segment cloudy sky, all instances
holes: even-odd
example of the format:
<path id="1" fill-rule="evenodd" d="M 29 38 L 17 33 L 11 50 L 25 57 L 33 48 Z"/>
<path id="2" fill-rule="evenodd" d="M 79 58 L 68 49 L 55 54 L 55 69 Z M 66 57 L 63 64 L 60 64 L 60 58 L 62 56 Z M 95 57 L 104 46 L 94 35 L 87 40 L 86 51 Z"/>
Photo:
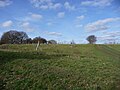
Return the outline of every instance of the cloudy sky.
<path id="1" fill-rule="evenodd" d="M 40 36 L 47 39 L 47 40 L 54 39 L 60 42 L 61 41 L 66 43 L 73 40 L 77 43 L 87 43 L 86 38 L 87 36 L 91 35 L 95 35 L 98 39 L 97 43 L 103 43 L 113 41 L 120 42 L 120 0 L 0 0 L 0 36 L 5 32 L 9 30 L 13 30 L 24 31 L 29 35 L 29 37 L 33 38 L 36 36 Z"/>

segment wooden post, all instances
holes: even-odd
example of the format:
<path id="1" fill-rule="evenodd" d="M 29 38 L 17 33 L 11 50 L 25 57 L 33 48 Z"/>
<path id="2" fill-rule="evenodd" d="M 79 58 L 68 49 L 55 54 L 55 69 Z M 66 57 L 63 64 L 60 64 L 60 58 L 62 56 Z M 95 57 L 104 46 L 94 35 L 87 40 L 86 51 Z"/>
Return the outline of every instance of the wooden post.
<path id="1" fill-rule="evenodd" d="M 36 47 L 36 52 L 38 50 L 39 44 L 39 40 L 38 43 Z"/>

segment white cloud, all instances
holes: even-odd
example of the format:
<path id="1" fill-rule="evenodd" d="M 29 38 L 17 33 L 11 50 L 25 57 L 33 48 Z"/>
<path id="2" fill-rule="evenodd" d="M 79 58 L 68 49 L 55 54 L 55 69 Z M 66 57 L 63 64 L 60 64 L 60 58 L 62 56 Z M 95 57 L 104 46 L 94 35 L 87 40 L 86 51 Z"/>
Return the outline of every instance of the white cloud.
<path id="1" fill-rule="evenodd" d="M 79 16 L 76 17 L 77 20 L 81 20 L 85 18 L 85 16 L 83 15 Z"/>
<path id="2" fill-rule="evenodd" d="M 11 20 L 9 20 L 4 22 L 0 25 L 5 28 L 10 27 L 14 24 L 13 23 Z"/>
<path id="3" fill-rule="evenodd" d="M 4 7 L 10 5 L 12 2 L 13 1 L 7 0 L 0 0 L 0 7 Z"/>
<path id="4" fill-rule="evenodd" d="M 35 13 L 30 13 L 32 12 L 28 13 L 28 15 L 24 17 L 16 18 L 16 20 L 21 21 L 25 21 L 23 22 L 30 21 L 41 21 L 39 20 L 43 19 L 43 15 Z"/>
<path id="5" fill-rule="evenodd" d="M 42 5 L 38 8 L 43 9 L 48 9 L 48 6 L 46 5 Z"/>
<path id="6" fill-rule="evenodd" d="M 57 9 L 61 7 L 63 5 L 60 3 L 53 3 L 53 1 L 51 0 L 30 0 L 31 3 L 34 7 L 42 9 Z"/>
<path id="7" fill-rule="evenodd" d="M 100 20 L 90 23 L 88 23 L 85 27 L 86 30 L 89 31 L 93 31 L 106 30 L 110 27 L 107 26 L 108 23 L 116 21 L 120 21 L 120 18 L 108 18 L 106 19 Z"/>
<path id="8" fill-rule="evenodd" d="M 102 34 L 106 34 L 108 36 L 112 37 L 116 37 L 120 36 L 120 31 L 115 31 L 113 32 L 105 32 Z"/>
<path id="9" fill-rule="evenodd" d="M 21 26 L 23 27 L 27 27 L 31 24 L 28 22 L 24 22 L 24 24 L 23 22 Z"/>
<path id="10" fill-rule="evenodd" d="M 39 6 L 41 4 L 51 3 L 51 0 L 29 0 L 31 3 L 35 5 L 35 7 Z"/>
<path id="11" fill-rule="evenodd" d="M 57 16 L 60 18 L 63 18 L 65 16 L 65 12 L 59 12 Z"/>
<path id="12" fill-rule="evenodd" d="M 48 35 L 55 36 L 62 36 L 62 34 L 57 32 L 44 32 Z"/>
<path id="13" fill-rule="evenodd" d="M 47 6 L 51 9 L 56 9 L 61 7 L 62 5 L 59 3 L 54 3 L 56 4 L 51 3 L 51 4 Z"/>
<path id="14" fill-rule="evenodd" d="M 27 32 L 33 32 L 34 31 L 33 26 L 32 28 L 29 22 L 23 22 L 21 25 L 22 28 Z"/>
<path id="15" fill-rule="evenodd" d="M 43 9 L 43 10 L 50 9 L 57 9 L 61 8 L 61 7 L 66 9 L 67 10 L 72 11 L 70 10 L 75 10 L 75 6 L 70 4 L 70 3 L 66 1 L 63 6 L 61 3 L 57 2 L 54 1 L 56 0 L 29 0 L 32 5 L 36 8 Z"/>
<path id="16" fill-rule="evenodd" d="M 70 10 L 75 10 L 75 6 L 70 5 L 70 3 L 69 2 L 65 2 L 64 5 L 65 9 Z"/>
<path id="17" fill-rule="evenodd" d="M 33 14 L 35 13 L 31 14 L 31 17 L 34 19 L 42 19 L 43 17 L 43 16 L 39 14 Z"/>
<path id="18" fill-rule="evenodd" d="M 120 40 L 120 31 L 116 31 L 112 32 L 104 32 L 102 36 L 98 36 L 97 39 L 100 41 L 110 42 L 114 42 Z"/>
<path id="19" fill-rule="evenodd" d="M 113 0 L 89 0 L 81 2 L 81 5 L 88 6 L 103 7 L 107 6 L 111 5 L 111 4 Z"/>

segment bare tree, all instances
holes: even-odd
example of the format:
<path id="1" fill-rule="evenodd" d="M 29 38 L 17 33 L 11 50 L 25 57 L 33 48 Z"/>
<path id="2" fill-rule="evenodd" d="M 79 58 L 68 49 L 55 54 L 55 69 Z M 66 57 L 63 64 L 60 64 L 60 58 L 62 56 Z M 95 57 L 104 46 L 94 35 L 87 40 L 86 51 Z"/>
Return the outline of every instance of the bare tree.
<path id="1" fill-rule="evenodd" d="M 29 39 L 27 34 L 24 32 L 18 32 L 20 33 L 19 37 L 21 45 L 23 43 L 27 43 L 23 41 L 27 41 L 25 40 Z"/>
<path id="2" fill-rule="evenodd" d="M 4 44 L 20 44 L 24 42 L 22 41 L 28 39 L 28 35 L 24 32 L 20 32 L 11 30 L 9 31 L 4 33 L 1 38 L 1 43 Z"/>

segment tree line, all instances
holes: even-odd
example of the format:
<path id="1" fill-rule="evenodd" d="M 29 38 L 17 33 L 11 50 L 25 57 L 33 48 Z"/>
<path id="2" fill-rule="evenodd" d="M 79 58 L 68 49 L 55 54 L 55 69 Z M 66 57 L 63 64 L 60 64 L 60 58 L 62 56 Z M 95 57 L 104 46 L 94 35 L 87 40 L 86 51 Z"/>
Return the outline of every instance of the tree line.
<path id="1" fill-rule="evenodd" d="M 32 39 L 28 37 L 29 36 L 25 33 L 27 32 L 22 32 L 13 30 L 9 30 L 11 31 L 8 31 L 2 34 L 4 35 L 1 36 L 0 43 L 1 44 L 27 44 L 38 43 L 39 40 L 39 43 L 45 44 L 49 43 L 47 44 L 56 44 L 58 43 L 54 40 L 50 40 L 48 41 L 44 38 L 42 38 L 39 36 Z"/>
<path id="2" fill-rule="evenodd" d="M 9 30 L 11 31 L 8 31 L 4 33 L 3 34 L 1 37 L 0 44 L 27 44 L 38 43 L 38 40 L 41 45 L 41 43 L 44 44 L 57 44 L 57 41 L 53 40 L 49 40 L 48 42 L 45 38 L 42 38 L 39 36 L 32 39 L 28 37 L 29 36 L 25 33 L 27 32 L 22 32 L 13 30 Z M 95 44 L 96 40 L 97 42 L 97 37 L 96 39 L 95 35 L 91 35 L 86 38 L 86 39 L 89 43 L 90 44 Z M 71 44 L 76 43 L 72 41 Z"/>

